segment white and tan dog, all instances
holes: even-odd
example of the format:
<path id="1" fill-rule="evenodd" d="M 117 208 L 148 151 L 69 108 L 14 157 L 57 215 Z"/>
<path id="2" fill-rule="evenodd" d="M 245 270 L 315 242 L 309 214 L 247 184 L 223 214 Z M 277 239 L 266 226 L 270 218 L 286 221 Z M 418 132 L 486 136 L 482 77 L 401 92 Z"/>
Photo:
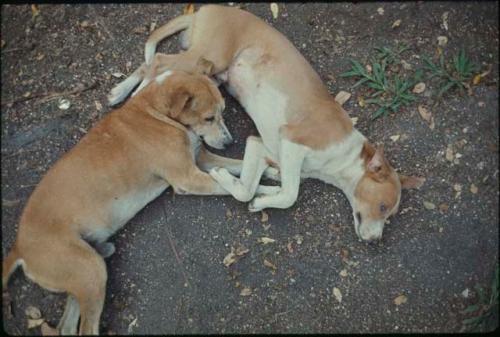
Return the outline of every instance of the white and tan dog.
<path id="1" fill-rule="evenodd" d="M 279 32 L 252 14 L 236 8 L 211 5 L 200 7 L 198 12 L 177 17 L 154 32 L 147 41 L 145 52 L 146 62 L 128 78 L 113 89 L 109 97 L 109 102 L 114 105 L 122 100 L 142 81 L 135 93 L 145 87 L 157 74 L 170 69 L 193 69 L 201 56 L 213 64 L 210 74 L 225 84 L 228 90 L 242 105 L 255 123 L 262 139 L 251 137 L 247 140 L 241 175 L 238 180 L 224 168 L 215 168 L 209 173 L 238 200 L 247 201 L 254 197 L 261 175 L 270 164 L 279 167 L 282 185 L 279 193 L 255 197 L 249 206 L 250 211 L 258 211 L 268 207 L 289 208 L 297 199 L 301 177 L 317 178 L 340 188 L 346 195 L 352 207 L 356 234 L 360 239 L 368 241 L 381 238 L 386 219 L 397 212 L 402 188 L 417 187 L 424 183 L 422 178 L 399 176 L 385 158 L 381 148 L 375 149 L 360 132 L 354 128 L 348 115 L 330 94 L 318 75 L 296 48 Z M 187 51 L 176 55 L 154 54 L 157 43 L 162 39 L 184 29 L 180 44 Z"/>
<path id="2" fill-rule="evenodd" d="M 224 101 L 218 89 L 210 79 L 203 75 L 174 71 L 162 75 L 122 107 L 112 112 L 104 118 L 48 171 L 30 197 L 23 211 L 16 240 L 10 252 L 3 262 L 3 286 L 5 290 L 10 275 L 18 266 L 22 266 L 27 277 L 48 290 L 68 293 L 67 305 L 57 330 L 64 335 L 76 333 L 80 316 L 79 334 L 99 334 L 99 322 L 104 302 L 107 273 L 103 258 L 114 253 L 114 245 L 105 241 L 132 218 L 136 213 L 171 185 L 177 193 L 202 195 L 229 194 L 210 175 L 200 170 L 196 164 L 206 170 L 218 166 L 225 167 L 234 174 L 241 174 L 241 161 L 220 157 L 207 151 L 199 141 L 200 136 L 211 146 L 221 148 L 232 139 L 224 124 L 221 113 L 224 108 Z M 273 193 L 268 188 L 261 191 Z M 90 244 L 96 246 L 97 251 Z"/>

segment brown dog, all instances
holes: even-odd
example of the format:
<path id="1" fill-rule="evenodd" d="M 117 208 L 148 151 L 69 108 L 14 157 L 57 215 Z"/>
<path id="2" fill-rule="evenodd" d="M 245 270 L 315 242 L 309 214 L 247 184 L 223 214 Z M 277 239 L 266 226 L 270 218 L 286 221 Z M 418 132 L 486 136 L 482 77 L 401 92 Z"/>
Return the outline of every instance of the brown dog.
<path id="1" fill-rule="evenodd" d="M 58 328 L 62 334 L 76 334 L 80 315 L 79 334 L 98 334 L 100 317 L 103 307 L 107 274 L 104 260 L 88 242 L 94 243 L 105 256 L 112 254 L 115 246 L 105 241 L 148 203 L 161 194 L 167 187 L 172 186 L 177 193 L 204 195 L 228 193 L 209 175 L 197 168 L 195 157 L 201 168 L 208 170 L 215 166 L 224 166 L 235 174 L 240 174 L 241 161 L 219 157 L 207 151 L 200 143 L 198 136 L 218 148 L 232 139 L 224 125 L 221 114 L 224 107 L 223 99 L 214 83 L 205 76 L 177 71 L 163 74 L 133 99 L 101 120 L 74 148 L 67 153 L 51 168 L 33 192 L 22 214 L 16 241 L 9 254 L 3 262 L 3 286 L 5 290 L 10 274 L 21 264 L 27 277 L 46 289 L 68 293 L 68 300 Z"/>

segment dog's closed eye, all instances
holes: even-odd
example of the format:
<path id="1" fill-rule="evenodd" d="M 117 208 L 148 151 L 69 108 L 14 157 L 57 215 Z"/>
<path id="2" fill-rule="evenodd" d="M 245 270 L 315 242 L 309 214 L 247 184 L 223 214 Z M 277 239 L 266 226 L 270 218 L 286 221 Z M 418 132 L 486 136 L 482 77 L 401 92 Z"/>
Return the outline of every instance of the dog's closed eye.
<path id="1" fill-rule="evenodd" d="M 212 122 L 216 119 L 215 118 L 214 116 L 210 117 L 205 118 L 205 121 L 208 122 Z"/>

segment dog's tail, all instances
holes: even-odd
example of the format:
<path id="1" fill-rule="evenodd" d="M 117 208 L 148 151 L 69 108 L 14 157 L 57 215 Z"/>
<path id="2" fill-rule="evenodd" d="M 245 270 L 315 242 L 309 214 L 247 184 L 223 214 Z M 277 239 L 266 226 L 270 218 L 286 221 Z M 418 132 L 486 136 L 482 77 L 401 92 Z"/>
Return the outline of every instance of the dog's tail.
<path id="1" fill-rule="evenodd" d="M 3 261 L 2 272 L 2 286 L 4 290 L 6 289 L 8 281 L 10 276 L 16 269 L 21 263 L 21 259 L 18 254 L 16 249 L 15 246 L 14 246 Z"/>
<path id="2" fill-rule="evenodd" d="M 163 39 L 180 31 L 188 28 L 191 24 L 193 20 L 193 14 L 186 14 L 175 18 L 153 32 L 148 39 L 145 46 L 145 58 L 146 64 L 150 65 L 152 63 L 153 57 L 155 53 L 157 44 Z"/>

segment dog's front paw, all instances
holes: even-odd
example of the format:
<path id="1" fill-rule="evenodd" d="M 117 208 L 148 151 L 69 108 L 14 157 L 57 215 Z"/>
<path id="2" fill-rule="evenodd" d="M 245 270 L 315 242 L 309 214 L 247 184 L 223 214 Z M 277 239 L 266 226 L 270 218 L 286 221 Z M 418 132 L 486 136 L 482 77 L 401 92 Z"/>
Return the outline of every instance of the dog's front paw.
<path id="1" fill-rule="evenodd" d="M 108 95 L 107 97 L 108 103 L 109 106 L 113 106 L 118 104 L 123 101 L 126 97 L 126 95 L 123 91 L 121 87 L 118 85 L 119 86 L 115 86 Z"/>
<path id="2" fill-rule="evenodd" d="M 251 212 L 258 212 L 264 209 L 266 207 L 262 207 L 262 205 L 260 205 L 259 198 L 255 198 L 249 203 L 248 208 L 248 210 Z"/>

